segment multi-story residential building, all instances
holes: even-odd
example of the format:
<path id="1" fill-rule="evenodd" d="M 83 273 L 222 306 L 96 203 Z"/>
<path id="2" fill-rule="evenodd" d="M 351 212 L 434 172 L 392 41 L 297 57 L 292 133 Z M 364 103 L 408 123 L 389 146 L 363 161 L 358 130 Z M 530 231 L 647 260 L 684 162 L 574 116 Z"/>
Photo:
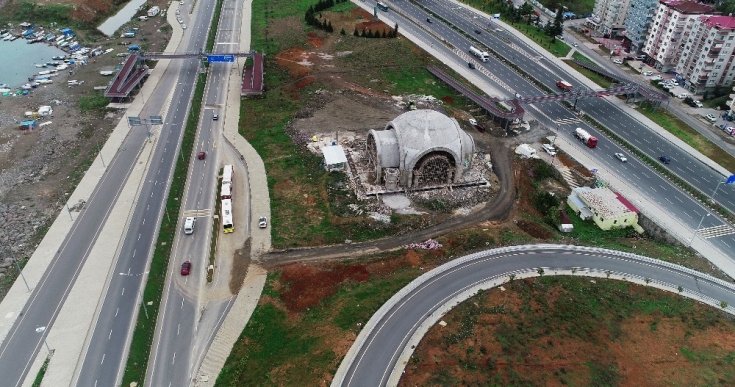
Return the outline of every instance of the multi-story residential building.
<path id="1" fill-rule="evenodd" d="M 735 76 L 735 17 L 727 16 L 699 16 L 692 25 L 691 31 L 685 41 L 681 56 L 676 67 L 676 71 L 685 78 L 691 91 L 697 93 L 701 93 L 708 89 L 731 85 Z"/>
<path id="2" fill-rule="evenodd" d="M 693 24 L 702 15 L 710 15 L 715 11 L 712 6 L 685 0 L 660 0 L 651 23 L 650 29 L 645 42 L 643 50 L 649 57 L 650 64 L 655 65 L 660 71 L 668 71 L 674 68 L 678 62 L 684 42 L 689 35 Z"/>
<path id="3" fill-rule="evenodd" d="M 601 33 L 610 35 L 614 37 L 622 33 L 625 27 L 624 23 L 625 21 L 629 6 L 631 0 L 597 0 L 594 7 L 591 19 L 593 22 L 595 30 Z"/>
<path id="4" fill-rule="evenodd" d="M 625 35 L 631 42 L 631 46 L 632 52 L 636 53 L 642 50 L 656 9 L 658 4 L 658 0 L 631 0 L 628 10 L 624 25 L 626 30 Z"/>

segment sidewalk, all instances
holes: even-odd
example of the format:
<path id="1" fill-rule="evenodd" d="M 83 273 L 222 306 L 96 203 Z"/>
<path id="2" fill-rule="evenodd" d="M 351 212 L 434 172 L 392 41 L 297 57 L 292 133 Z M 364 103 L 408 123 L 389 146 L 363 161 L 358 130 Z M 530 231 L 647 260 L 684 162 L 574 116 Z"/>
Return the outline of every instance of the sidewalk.
<path id="1" fill-rule="evenodd" d="M 115 255 L 115 250 L 108 247 L 115 246 L 127 225 L 128 214 L 136 198 L 139 185 L 146 171 L 148 163 L 139 163 L 135 166 L 110 215 L 97 242 L 89 254 L 96 259 L 87 260 L 67 298 L 76 302 L 65 302 L 46 340 L 48 344 L 54 351 L 54 361 L 50 362 L 44 380 L 43 386 L 70 385 L 80 356 L 90 333 L 99 300 L 102 296 Z M 23 274 L 31 287 L 35 287 L 53 259 L 73 225 L 72 214 L 75 221 L 80 212 L 61 211 L 23 270 Z M 110 137 L 68 200 L 67 206 L 72 206 L 82 200 L 87 201 L 106 171 L 107 165 L 103 160 L 111 161 L 128 135 L 130 129 L 124 116 L 115 128 Z M 17 281 L 0 305 L 0 313 L 7 318 L 0 324 L 0 337 L 4 339 L 30 295 L 22 281 Z M 138 115 L 167 69 L 169 60 L 161 61 L 151 72 L 138 97 L 131 103 L 126 115 Z M 173 52 L 181 41 L 182 31 L 175 19 L 174 5 L 168 10 L 168 20 L 174 27 L 174 33 L 166 48 L 166 52 Z M 39 353 L 24 382 L 23 386 L 30 386 L 48 353 L 44 347 Z M 139 153 L 139 160 L 148 160 L 156 142 L 148 142 Z M 91 294 L 98 296 L 94 300 L 90 299 Z M 169 95 L 166 106 L 173 96 Z M 92 302 L 77 302 L 84 299 Z"/>
<path id="2" fill-rule="evenodd" d="M 238 154 L 242 155 L 247 172 L 250 189 L 250 215 L 249 226 L 251 241 L 251 256 L 254 262 L 264 253 L 271 249 L 270 221 L 268 229 L 264 230 L 258 228 L 258 216 L 266 216 L 270 220 L 270 203 L 266 172 L 263 161 L 253 147 L 238 133 L 241 99 L 240 94 L 242 69 L 245 62 L 245 58 L 238 58 L 236 64 L 232 66 L 228 81 L 227 98 L 223 115 L 223 132 L 226 142 L 234 148 Z M 195 386 L 213 386 L 232 349 L 257 305 L 267 277 L 267 271 L 259 265 L 251 263 L 243 284 L 225 318 L 211 343 L 199 368 L 196 372 Z M 242 17 L 239 39 L 239 52 L 250 51 L 251 12 L 252 0 L 243 0 Z"/>

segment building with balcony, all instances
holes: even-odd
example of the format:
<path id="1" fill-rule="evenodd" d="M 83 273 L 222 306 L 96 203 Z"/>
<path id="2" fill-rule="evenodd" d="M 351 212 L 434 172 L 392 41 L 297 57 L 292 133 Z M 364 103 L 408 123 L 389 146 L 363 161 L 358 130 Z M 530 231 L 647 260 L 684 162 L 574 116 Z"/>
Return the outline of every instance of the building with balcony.
<path id="1" fill-rule="evenodd" d="M 592 17 L 588 19 L 591 23 L 596 31 L 614 37 L 621 35 L 625 28 L 625 22 L 631 0 L 596 0 Z"/>
<path id="2" fill-rule="evenodd" d="M 649 56 L 648 63 L 663 71 L 669 71 L 675 68 L 677 64 L 687 38 L 691 32 L 693 24 L 703 15 L 711 16 L 714 12 L 713 6 L 685 0 L 660 0 L 653 17 L 643 50 Z"/>
<path id="3" fill-rule="evenodd" d="M 642 50 L 658 4 L 659 0 L 632 0 L 629 5 L 627 16 L 624 23 L 625 27 L 625 35 L 631 42 L 631 46 L 632 52 L 637 53 Z"/>
<path id="4" fill-rule="evenodd" d="M 699 16 L 692 25 L 691 31 L 685 41 L 681 55 L 675 70 L 686 79 L 689 90 L 699 95 L 706 90 L 718 87 L 731 85 L 735 76 L 735 17 L 727 16 Z"/>

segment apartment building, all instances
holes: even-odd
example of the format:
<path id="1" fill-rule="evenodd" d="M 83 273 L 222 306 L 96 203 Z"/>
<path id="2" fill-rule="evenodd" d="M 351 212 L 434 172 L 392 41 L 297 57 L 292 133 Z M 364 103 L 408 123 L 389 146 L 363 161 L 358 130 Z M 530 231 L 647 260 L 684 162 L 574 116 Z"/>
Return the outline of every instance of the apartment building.
<path id="1" fill-rule="evenodd" d="M 694 22 L 686 40 L 675 70 L 685 78 L 691 91 L 698 94 L 708 89 L 732 84 L 735 74 L 735 17 L 727 16 L 700 16 Z"/>
<path id="2" fill-rule="evenodd" d="M 659 2 L 658 0 L 631 0 L 629 6 L 624 24 L 626 37 L 631 41 L 631 48 L 632 52 L 637 53 L 642 50 L 653 18 Z"/>
<path id="3" fill-rule="evenodd" d="M 692 1 L 682 0 L 659 0 L 644 46 L 643 51 L 648 55 L 652 65 L 662 71 L 668 71 L 674 69 L 677 64 L 686 40 L 690 34 L 694 23 L 703 15 L 713 15 L 714 7 Z"/>
<path id="4" fill-rule="evenodd" d="M 592 17 L 589 19 L 594 26 L 595 30 L 603 34 L 608 34 L 614 37 L 620 35 L 625 28 L 625 22 L 629 6 L 631 0 L 597 0 L 594 7 Z"/>

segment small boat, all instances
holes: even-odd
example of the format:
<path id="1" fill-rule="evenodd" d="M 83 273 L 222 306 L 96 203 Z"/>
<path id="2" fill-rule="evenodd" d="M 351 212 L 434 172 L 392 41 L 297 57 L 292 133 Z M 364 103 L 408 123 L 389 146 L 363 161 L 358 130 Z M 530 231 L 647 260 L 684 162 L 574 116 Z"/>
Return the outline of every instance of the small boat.
<path id="1" fill-rule="evenodd" d="M 8 34 L 4 36 L 3 41 L 10 41 L 13 36 L 12 34 Z"/>
<path id="2" fill-rule="evenodd" d="M 4 88 L 0 88 L 0 93 L 8 93 L 12 91 L 10 88 L 8 88 L 2 87 Z"/>
<path id="3" fill-rule="evenodd" d="M 63 56 L 56 56 L 52 57 L 52 60 L 63 60 L 67 57 Z"/>
<path id="4" fill-rule="evenodd" d="M 27 83 L 23 85 L 22 84 L 21 89 L 26 90 L 30 90 L 32 88 L 31 84 Z"/>
<path id="5" fill-rule="evenodd" d="M 41 71 L 37 74 L 42 75 L 47 75 L 52 73 L 56 70 L 43 70 L 45 71 Z"/>
<path id="6" fill-rule="evenodd" d="M 20 37 L 16 36 L 12 36 L 10 40 L 10 41 L 14 41 Z"/>
<path id="7" fill-rule="evenodd" d="M 46 66 L 46 64 L 35 64 L 35 67 L 38 68 L 45 68 Z"/>

